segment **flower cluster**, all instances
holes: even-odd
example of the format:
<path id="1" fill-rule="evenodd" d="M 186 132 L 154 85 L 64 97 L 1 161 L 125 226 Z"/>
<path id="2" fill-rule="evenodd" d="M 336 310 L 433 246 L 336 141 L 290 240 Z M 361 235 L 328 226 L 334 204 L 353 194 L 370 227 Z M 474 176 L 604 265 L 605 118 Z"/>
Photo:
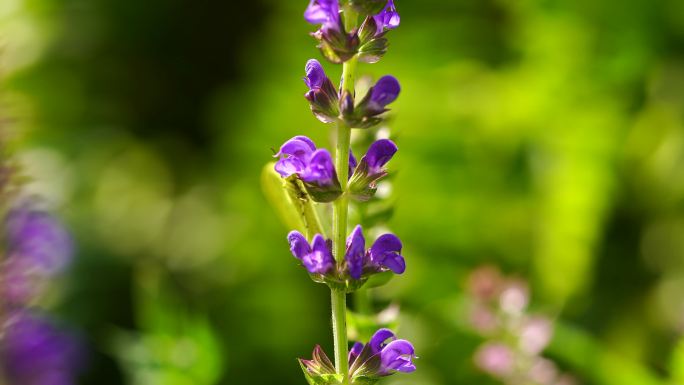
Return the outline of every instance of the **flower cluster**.
<path id="1" fill-rule="evenodd" d="M 368 91 L 360 101 L 356 103 L 352 94 L 348 92 L 341 92 L 336 89 L 332 82 L 327 76 L 321 64 L 316 59 L 311 59 L 306 63 L 305 68 L 306 75 L 304 81 L 309 90 L 305 93 L 305 97 L 309 102 L 312 111 L 316 118 L 325 123 L 331 123 L 341 120 L 349 126 L 357 128 L 371 128 L 382 121 L 381 115 L 388 111 L 387 106 L 397 99 L 401 89 L 399 82 L 395 77 L 388 75 L 381 77 Z"/>
<path id="2" fill-rule="evenodd" d="M 382 77 L 357 99 L 354 82 L 356 62 L 376 63 L 385 53 L 388 45 L 386 33 L 399 25 L 400 20 L 393 0 L 311 0 L 304 14 L 306 21 L 321 26 L 312 34 L 318 41 L 321 52 L 330 62 L 343 64 L 342 79 L 339 88 L 334 85 L 319 61 L 312 59 L 306 62 L 304 82 L 308 89 L 305 95 L 314 116 L 323 123 L 333 123 L 337 140 L 334 157 L 326 148 L 318 148 L 310 138 L 300 135 L 287 140 L 275 155 L 277 159 L 264 175 L 265 189 L 288 224 L 297 227 L 286 236 L 291 253 L 306 269 L 313 281 L 327 284 L 331 291 L 333 335 L 335 344 L 335 366 L 318 345 L 314 350 L 312 360 L 299 360 L 307 381 L 313 385 L 371 385 L 383 377 L 399 372 L 414 372 L 415 349 L 409 341 L 399 339 L 388 329 L 379 329 L 367 344 L 357 343 L 348 352 L 346 295 L 358 290 L 374 276 L 371 286 L 383 283 L 394 274 L 404 274 L 406 262 L 402 252 L 402 243 L 396 235 L 388 233 L 379 235 L 368 249 L 361 225 L 357 225 L 347 235 L 350 198 L 360 205 L 374 197 L 380 180 L 387 175 L 386 165 L 399 150 L 393 141 L 383 138 L 369 144 L 367 151 L 358 161 L 350 147 L 352 129 L 371 129 L 383 121 L 389 105 L 398 98 L 401 88 L 397 79 L 389 75 Z M 325 236 L 316 204 L 332 204 L 332 237 Z"/>
<path id="3" fill-rule="evenodd" d="M 320 234 L 316 234 L 310 245 L 304 235 L 295 230 L 287 234 L 291 252 L 302 264 L 317 282 L 324 282 L 332 286 L 341 287 L 348 291 L 352 291 L 361 286 L 371 275 L 390 270 L 396 274 L 402 274 L 405 270 L 406 266 L 404 258 L 401 254 L 402 244 L 398 237 L 393 234 L 384 234 L 378 237 L 369 249 L 365 249 L 365 240 L 361 226 L 356 226 L 346 242 L 346 251 L 343 264 L 337 265 L 332 255 L 331 242 L 327 240 Z"/>
<path id="4" fill-rule="evenodd" d="M 0 185 L 0 201 L 11 206 L 2 208 L 6 214 L 0 221 L 2 247 L 0 255 L 0 318 L 0 382 L 25 385 L 73 385 L 81 360 L 79 345 L 72 337 L 64 333 L 34 306 L 51 280 L 65 269 L 71 260 L 73 252 L 73 243 L 69 234 L 57 219 L 44 211 L 36 209 L 36 203 L 31 200 L 18 198 L 3 191 Z M 0 183 L 7 187 L 12 175 L 8 172 Z M 0 163 L 0 170 L 10 170 L 4 166 Z"/>
<path id="5" fill-rule="evenodd" d="M 317 202 L 331 202 L 338 198 L 342 193 L 341 187 L 330 152 L 325 149 L 317 149 L 315 143 L 306 136 L 295 136 L 283 144 L 276 155 L 279 159 L 274 166 L 276 171 L 284 178 L 292 177 L 300 179 L 304 184 L 310 196 Z M 360 200 L 367 200 L 374 194 L 377 188 L 377 181 L 387 174 L 385 166 L 397 151 L 397 147 L 391 140 L 382 139 L 373 143 L 358 163 L 351 150 L 349 156 L 349 194 Z"/>
<path id="6" fill-rule="evenodd" d="M 396 338 L 395 334 L 390 329 L 378 329 L 367 344 L 356 342 L 348 354 L 349 377 L 352 384 L 361 384 L 372 383 L 383 377 L 399 372 L 409 373 L 415 371 L 416 367 L 413 362 L 415 358 L 415 350 L 412 344 L 408 341 Z M 310 383 L 334 383 L 338 378 L 333 365 L 321 347 L 317 345 L 314 349 L 311 360 L 299 359 L 301 365 Z"/>
<path id="7" fill-rule="evenodd" d="M 374 63 L 380 60 L 387 50 L 388 44 L 385 34 L 390 30 L 399 26 L 400 18 L 393 0 L 352 0 L 351 4 L 355 11 L 365 15 L 365 19 L 359 28 L 355 28 L 350 31 L 346 30 L 344 16 L 355 18 L 356 14 L 341 14 L 339 0 L 311 0 L 304 14 L 305 19 L 311 24 L 320 25 L 319 29 L 311 35 L 319 41 L 318 46 L 325 57 L 333 63 L 342 63 L 358 55 L 359 60 L 370 63 Z"/>
<path id="8" fill-rule="evenodd" d="M 553 336 L 553 325 L 550 319 L 540 315 L 530 315 L 527 311 L 529 300 L 529 291 L 525 282 L 518 279 L 504 277 L 494 266 L 484 266 L 471 273 L 468 286 L 472 301 L 470 312 L 471 324 L 477 331 L 488 339 L 475 353 L 475 363 L 481 369 L 506 384 L 555 385 L 573 385 L 576 381 L 567 374 L 560 373 L 555 363 L 541 355 Z"/>

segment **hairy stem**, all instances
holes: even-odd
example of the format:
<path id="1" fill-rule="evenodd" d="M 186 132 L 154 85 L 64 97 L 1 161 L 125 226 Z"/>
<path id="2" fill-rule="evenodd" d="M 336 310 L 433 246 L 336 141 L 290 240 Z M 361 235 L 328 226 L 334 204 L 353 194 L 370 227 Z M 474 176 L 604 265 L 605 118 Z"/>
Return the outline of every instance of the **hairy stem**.
<path id="1" fill-rule="evenodd" d="M 334 253 L 338 266 L 344 262 L 349 197 L 347 192 L 350 144 L 351 128 L 341 121 L 337 125 L 336 159 L 335 164 L 343 193 L 333 204 L 333 245 Z M 343 375 L 343 384 L 349 384 L 348 365 L 348 348 L 346 324 L 346 294 L 344 290 L 332 290 L 331 294 L 332 306 L 332 318 L 335 352 L 335 362 L 337 373 Z M 353 95 L 354 91 L 354 78 L 357 59 L 355 57 L 343 64 L 342 84 L 341 88 L 349 92 Z"/>

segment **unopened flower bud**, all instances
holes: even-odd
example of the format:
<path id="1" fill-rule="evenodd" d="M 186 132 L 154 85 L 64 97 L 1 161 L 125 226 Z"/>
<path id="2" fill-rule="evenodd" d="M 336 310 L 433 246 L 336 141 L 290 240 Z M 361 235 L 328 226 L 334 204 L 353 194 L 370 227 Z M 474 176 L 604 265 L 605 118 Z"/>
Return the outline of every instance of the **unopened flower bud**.
<path id="1" fill-rule="evenodd" d="M 311 109 L 316 118 L 325 123 L 329 123 L 334 122 L 339 114 L 338 105 L 338 93 L 330 79 L 326 75 L 320 63 L 316 59 L 312 59 L 307 62 L 305 67 L 306 77 L 303 79 L 309 90 L 305 95 L 310 104 Z"/>

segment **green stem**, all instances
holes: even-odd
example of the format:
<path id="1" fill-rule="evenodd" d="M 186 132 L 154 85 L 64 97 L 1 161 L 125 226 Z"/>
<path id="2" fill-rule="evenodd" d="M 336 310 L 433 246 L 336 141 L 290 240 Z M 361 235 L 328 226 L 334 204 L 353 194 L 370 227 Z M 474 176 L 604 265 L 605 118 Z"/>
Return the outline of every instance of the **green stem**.
<path id="1" fill-rule="evenodd" d="M 335 166 L 343 193 L 333 204 L 333 252 L 339 267 L 344 262 L 345 246 L 345 239 L 347 231 L 347 222 L 349 198 L 347 191 L 351 129 L 342 120 L 337 123 L 337 133 Z M 332 308 L 332 318 L 335 352 L 335 361 L 337 373 L 342 375 L 344 385 L 349 384 L 348 363 L 347 359 L 348 349 L 346 322 L 346 293 L 342 290 L 332 290 L 331 294 Z M 355 56 L 343 64 L 342 89 L 354 94 L 354 77 L 357 60 Z"/>
<path id="2" fill-rule="evenodd" d="M 334 340 L 335 360 L 335 365 L 338 374 L 343 375 L 343 380 L 342 384 L 349 384 L 348 367 L 347 351 L 348 347 L 346 324 L 346 292 L 343 290 L 331 290 L 332 316 L 332 324 Z"/>

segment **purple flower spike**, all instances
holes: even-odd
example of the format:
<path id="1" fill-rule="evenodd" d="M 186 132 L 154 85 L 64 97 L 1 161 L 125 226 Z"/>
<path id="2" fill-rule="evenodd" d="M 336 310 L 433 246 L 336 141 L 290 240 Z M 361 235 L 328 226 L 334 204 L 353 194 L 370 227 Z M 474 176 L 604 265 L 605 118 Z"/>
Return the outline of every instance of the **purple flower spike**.
<path id="1" fill-rule="evenodd" d="M 385 373 L 391 373 L 391 371 L 398 371 L 408 373 L 415 371 L 416 368 L 412 361 L 415 356 L 415 351 L 413 345 L 409 342 L 405 340 L 394 340 L 385 346 L 380 353 L 381 357 L 381 371 Z"/>
<path id="2" fill-rule="evenodd" d="M 354 279 L 360 279 L 363 273 L 365 249 L 365 240 L 363 235 L 361 226 L 357 225 L 347 239 L 346 244 L 346 249 L 345 258 L 349 271 L 350 276 Z"/>
<path id="3" fill-rule="evenodd" d="M 340 24 L 339 9 L 339 5 L 338 0 L 311 0 L 304 14 L 304 17 L 306 21 L 312 24 L 322 24 L 324 29 L 338 29 Z"/>
<path id="4" fill-rule="evenodd" d="M 400 92 L 400 85 L 397 79 L 393 76 L 387 75 L 379 79 L 371 91 L 370 103 L 375 106 L 376 104 L 379 109 L 384 109 L 389 104 L 396 100 Z"/>
<path id="5" fill-rule="evenodd" d="M 371 262 L 376 265 L 387 268 L 394 272 L 396 274 L 402 274 L 405 270 L 406 266 L 404 258 L 401 254 L 402 244 L 398 237 L 392 234 L 384 234 L 377 238 L 369 251 Z"/>
<path id="6" fill-rule="evenodd" d="M 398 148 L 394 142 L 388 139 L 380 139 L 373 143 L 369 148 L 364 158 L 368 165 L 368 171 L 370 175 L 381 173 L 384 166 L 394 155 L 398 150 Z"/>
<path id="7" fill-rule="evenodd" d="M 315 234 L 311 246 L 303 235 L 297 231 L 293 231 L 289 233 L 287 238 L 290 245 L 290 249 L 294 257 L 302 261 L 302 263 L 311 274 L 325 274 L 331 271 L 334 266 L 334 259 L 326 241 L 321 234 Z"/>
<path id="8" fill-rule="evenodd" d="M 380 34 L 388 30 L 393 29 L 399 26 L 400 22 L 400 17 L 397 11 L 393 0 L 389 0 L 383 11 L 373 17 L 377 26 L 377 34 Z"/>

